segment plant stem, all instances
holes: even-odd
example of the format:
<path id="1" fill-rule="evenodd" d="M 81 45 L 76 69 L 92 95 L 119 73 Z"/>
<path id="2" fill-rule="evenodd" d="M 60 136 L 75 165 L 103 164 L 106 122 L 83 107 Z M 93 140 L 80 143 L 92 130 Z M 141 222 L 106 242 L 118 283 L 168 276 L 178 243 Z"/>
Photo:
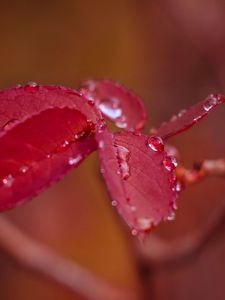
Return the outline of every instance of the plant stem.
<path id="1" fill-rule="evenodd" d="M 108 283 L 74 263 L 64 258 L 57 254 L 52 250 L 29 237 L 22 232 L 5 218 L 1 216 L 0 221 L 0 249 L 4 251 L 8 257 L 23 268 L 50 280 L 55 283 L 75 293 L 79 293 L 89 300 L 136 300 L 137 298 L 134 291 L 132 294 L 131 291 L 116 287 Z"/>

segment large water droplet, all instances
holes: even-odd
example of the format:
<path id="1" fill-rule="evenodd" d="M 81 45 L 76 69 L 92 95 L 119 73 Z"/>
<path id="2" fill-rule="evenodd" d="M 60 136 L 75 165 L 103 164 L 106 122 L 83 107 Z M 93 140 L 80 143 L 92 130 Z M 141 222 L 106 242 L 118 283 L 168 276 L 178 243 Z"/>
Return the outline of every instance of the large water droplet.
<path id="1" fill-rule="evenodd" d="M 148 139 L 147 143 L 148 147 L 150 147 L 153 151 L 158 152 L 163 152 L 164 150 L 164 144 L 162 140 L 159 136 L 150 136 Z"/>
<path id="2" fill-rule="evenodd" d="M 209 111 L 211 109 L 217 104 L 218 100 L 215 96 L 210 97 L 212 98 L 207 99 L 203 105 L 203 107 L 205 111 Z"/>
<path id="3" fill-rule="evenodd" d="M 175 157 L 166 156 L 163 160 L 163 165 L 167 171 L 171 172 L 172 171 L 177 167 L 177 161 Z"/>
<path id="4" fill-rule="evenodd" d="M 127 179 L 129 178 L 130 174 L 130 168 L 128 164 L 128 163 L 130 156 L 130 152 L 126 147 L 122 146 L 117 146 L 117 156 L 120 167 L 120 170 L 122 178 L 126 180 Z"/>
<path id="5" fill-rule="evenodd" d="M 14 178 L 10 173 L 9 175 L 5 177 L 2 181 L 2 182 L 4 185 L 5 186 L 9 188 L 11 187 L 15 179 Z"/>
<path id="6" fill-rule="evenodd" d="M 71 166 L 77 165 L 82 159 L 82 156 L 80 155 L 78 155 L 74 157 L 70 157 L 68 161 L 68 164 Z"/>
<path id="7" fill-rule="evenodd" d="M 39 90 L 39 85 L 37 83 L 33 82 L 30 82 L 24 86 L 24 90 L 27 92 L 31 93 L 35 92 Z"/>
<path id="8" fill-rule="evenodd" d="M 109 97 L 107 98 L 101 99 L 100 103 L 99 104 L 99 108 L 103 114 L 110 118 L 114 120 L 120 118 L 122 115 L 122 110 L 119 105 L 119 101 L 117 98 L 113 97 Z"/>

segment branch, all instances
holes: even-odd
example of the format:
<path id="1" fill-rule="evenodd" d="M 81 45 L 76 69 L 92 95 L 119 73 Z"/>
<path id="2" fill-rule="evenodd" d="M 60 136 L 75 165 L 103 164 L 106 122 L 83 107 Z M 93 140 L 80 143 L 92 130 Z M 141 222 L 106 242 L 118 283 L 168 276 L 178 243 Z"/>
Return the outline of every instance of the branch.
<path id="1" fill-rule="evenodd" d="M 75 293 L 79 293 L 83 296 L 90 300 L 132 300 L 138 299 L 135 295 L 124 289 L 115 287 L 105 282 L 81 267 L 65 259 L 48 248 L 27 236 L 3 217 L 0 217 L 0 249 L 16 263 L 23 268 L 62 286 Z"/>
<path id="2" fill-rule="evenodd" d="M 196 259 L 200 256 L 207 246 L 217 239 L 217 235 L 221 234 L 224 229 L 225 225 L 225 201 L 221 209 L 221 207 L 212 215 L 210 219 L 203 228 L 191 235 L 181 239 L 168 243 L 157 237 L 153 235 L 150 236 L 148 242 L 149 246 L 141 248 L 144 260 L 149 266 L 153 271 L 171 270 L 171 269 L 179 267 Z"/>
<path id="3" fill-rule="evenodd" d="M 188 185 L 194 184 L 207 177 L 214 176 L 221 177 L 225 177 L 225 159 L 219 159 L 215 160 L 205 160 L 201 162 L 197 163 L 194 164 L 193 168 L 189 170 L 185 168 L 181 165 L 177 168 L 176 173 L 178 180 L 181 184 L 181 185 L 185 187 Z"/>

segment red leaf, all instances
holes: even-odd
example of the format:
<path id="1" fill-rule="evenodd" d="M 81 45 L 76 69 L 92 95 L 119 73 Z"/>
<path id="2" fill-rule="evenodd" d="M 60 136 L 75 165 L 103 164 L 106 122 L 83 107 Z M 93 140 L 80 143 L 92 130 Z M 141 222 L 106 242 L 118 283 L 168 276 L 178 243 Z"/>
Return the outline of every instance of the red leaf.
<path id="1" fill-rule="evenodd" d="M 47 186 L 61 177 L 69 170 L 77 165 L 91 152 L 96 149 L 96 144 L 93 132 L 95 127 L 94 123 L 98 118 L 98 114 L 95 110 L 91 108 L 86 99 L 82 98 L 78 93 L 72 90 L 60 87 L 45 87 L 33 85 L 34 89 L 30 86 L 16 88 L 5 90 L 0 93 L 0 127 L 4 124 L 0 136 L 0 211 L 13 207 L 30 198 Z"/>
<path id="2" fill-rule="evenodd" d="M 143 128 L 145 123 L 146 117 L 146 113 L 142 102 L 140 98 L 136 96 L 133 92 L 129 91 L 119 84 L 112 81 L 107 80 L 93 81 L 95 80 L 90 80 L 83 83 L 81 87 L 80 92 L 90 99 L 93 99 L 96 105 L 100 110 L 105 117 L 114 122 L 116 126 L 120 128 L 133 129 L 139 130 Z"/>
<path id="3" fill-rule="evenodd" d="M 225 97 L 221 95 L 210 95 L 204 100 L 196 104 L 195 104 L 186 110 L 183 110 L 179 113 L 171 118 L 170 121 L 162 123 L 162 124 L 158 130 L 153 132 L 165 139 L 175 135 L 181 132 L 185 131 L 196 124 L 209 114 L 212 111 L 220 104 L 223 104 L 225 101 Z"/>
<path id="4" fill-rule="evenodd" d="M 83 97 L 76 91 L 72 89 L 59 86 L 44 86 L 38 85 L 34 83 L 31 83 L 24 86 L 18 86 L 14 88 L 7 89 L 0 91 L 0 129 L 4 127 L 4 126 L 8 127 L 16 123 L 16 121 L 23 121 L 35 114 L 37 114 L 44 110 L 57 107 L 60 108 L 68 107 L 69 108 L 76 109 L 85 115 L 88 120 L 94 123 L 100 118 L 99 112 Z"/>
<path id="5" fill-rule="evenodd" d="M 149 231 L 152 227 L 156 225 L 163 219 L 171 218 L 176 205 L 176 193 L 175 188 L 176 180 L 172 165 L 169 166 L 172 168 L 166 168 L 165 161 L 166 163 L 170 160 L 162 148 L 160 152 L 152 150 L 148 145 L 148 137 L 143 135 L 138 135 L 126 131 L 114 134 L 110 133 L 106 130 L 96 134 L 98 141 L 99 149 L 99 153 L 103 175 L 106 181 L 107 186 L 113 200 L 112 205 L 116 206 L 119 212 L 131 228 L 133 234 Z"/>

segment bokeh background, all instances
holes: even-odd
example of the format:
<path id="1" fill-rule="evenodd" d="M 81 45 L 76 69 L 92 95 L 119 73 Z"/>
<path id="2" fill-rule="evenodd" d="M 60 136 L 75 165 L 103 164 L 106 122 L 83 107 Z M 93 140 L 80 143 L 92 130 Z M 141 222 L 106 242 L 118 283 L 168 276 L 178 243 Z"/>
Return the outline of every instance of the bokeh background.
<path id="1" fill-rule="evenodd" d="M 31 81 L 49 84 L 61 84 L 76 88 L 81 80 L 92 78 L 110 78 L 121 82 L 133 90 L 142 97 L 149 115 L 148 127 L 158 125 L 173 114 L 213 92 L 225 92 L 225 0 L 107 0 L 70 0 L 62 1 L 54 0 L 21 1 L 0 1 L 0 87 L 4 88 Z M 78 169 L 73 171 L 58 183 L 27 204 L 6 213 L 13 223 L 33 237 L 51 247 L 69 259 L 80 264 L 100 276 L 121 286 L 133 288 L 137 285 L 138 277 L 135 270 L 135 263 L 114 209 L 112 207 L 99 173 L 97 156 L 93 153 Z M 151 284 L 152 293 L 148 299 L 164 300 L 225 299 L 225 239 L 223 234 L 193 263 L 172 271 L 166 271 L 153 276 Z M 225 199 L 225 187 L 223 179 L 209 179 L 189 189 L 181 196 L 176 221 L 159 225 L 155 232 L 170 242 L 177 237 L 182 237 L 201 227 L 211 214 Z M 179 148 L 184 165 L 190 166 L 194 160 L 224 157 L 225 143 L 224 133 L 225 125 L 225 108 L 220 108 L 198 127 L 171 141 Z M 0 255 L 0 300 L 48 299 L 61 300 L 83 299 L 49 283 L 18 268 Z"/>

